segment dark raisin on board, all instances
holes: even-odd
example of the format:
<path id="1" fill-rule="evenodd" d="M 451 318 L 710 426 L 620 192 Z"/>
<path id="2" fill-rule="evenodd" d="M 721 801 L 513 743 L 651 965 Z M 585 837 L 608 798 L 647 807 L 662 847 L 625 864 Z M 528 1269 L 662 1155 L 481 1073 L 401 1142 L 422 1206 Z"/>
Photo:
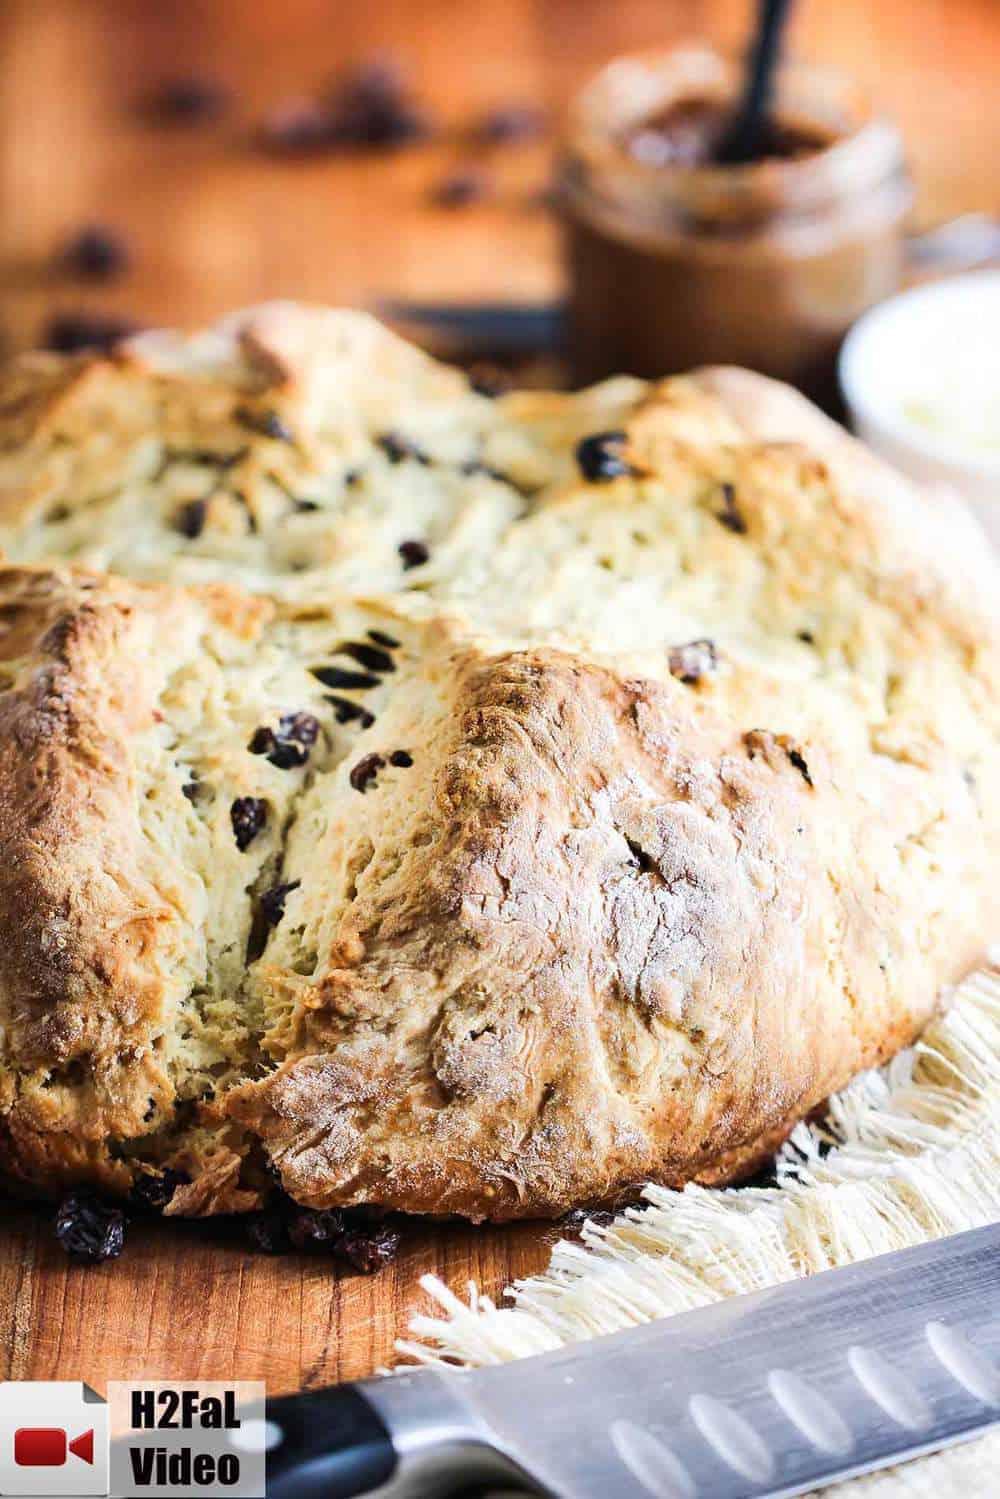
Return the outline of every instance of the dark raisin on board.
<path id="1" fill-rule="evenodd" d="M 207 516 L 207 501 L 203 499 L 195 499 L 184 504 L 176 514 L 174 521 L 174 526 L 177 531 L 188 539 L 197 539 L 203 532 Z"/>
<path id="2" fill-rule="evenodd" d="M 729 482 L 721 484 L 721 492 L 723 504 L 723 509 L 715 514 L 720 523 L 735 534 L 745 534 L 748 528 L 746 520 L 739 508 L 737 502 L 735 486 Z"/>
<path id="3" fill-rule="evenodd" d="M 381 100 L 388 98 L 397 98 L 405 91 L 407 83 L 407 69 L 401 57 L 394 50 L 380 50 L 344 73 L 334 82 L 334 98 L 346 96 L 354 99 Z"/>
<path id="4" fill-rule="evenodd" d="M 360 1273 L 372 1274 L 395 1259 L 401 1240 L 401 1232 L 386 1221 L 373 1218 L 364 1209 L 310 1209 L 301 1207 L 281 1192 L 260 1212 L 245 1217 L 243 1227 L 248 1241 L 256 1251 L 275 1254 L 296 1250 L 300 1252 L 328 1255 L 347 1264 Z"/>
<path id="5" fill-rule="evenodd" d="M 396 464 L 408 459 L 426 466 L 431 460 L 415 441 L 398 432 L 390 431 L 376 437 L 375 444 L 384 453 L 391 463 Z"/>
<path id="6" fill-rule="evenodd" d="M 408 99 L 401 98 L 383 103 L 361 104 L 334 113 L 332 138 L 335 144 L 374 149 L 388 149 L 405 145 L 424 139 L 431 134 L 431 123 L 426 111 Z"/>
<path id="7" fill-rule="evenodd" d="M 326 700 L 333 706 L 336 721 L 341 724 L 357 721 L 362 728 L 369 728 L 375 721 L 375 717 L 371 712 L 348 699 L 335 695 L 329 695 Z"/>
<path id="8" fill-rule="evenodd" d="M 482 201 L 490 195 L 492 188 L 491 178 L 483 171 L 475 167 L 464 167 L 453 170 L 431 187 L 430 196 L 431 202 L 440 208 L 457 209 Z"/>
<path id="9" fill-rule="evenodd" d="M 246 1215 L 242 1223 L 243 1230 L 251 1247 L 258 1252 L 273 1254 L 287 1252 L 291 1247 L 284 1213 L 279 1209 L 267 1208 L 262 1211 Z"/>
<path id="10" fill-rule="evenodd" d="M 72 275 L 94 279 L 109 279 L 127 270 L 130 258 L 128 246 L 123 237 L 111 229 L 97 224 L 83 227 L 65 243 L 59 256 L 59 265 Z"/>
<path id="11" fill-rule="evenodd" d="M 270 439 L 287 443 L 294 443 L 294 434 L 279 413 L 272 408 L 259 412 L 247 407 L 238 407 L 234 413 L 235 419 L 243 426 Z"/>
<path id="12" fill-rule="evenodd" d="M 474 139 L 486 145 L 501 145 L 518 143 L 537 138 L 545 131 L 547 124 L 546 112 L 531 103 L 511 103 L 498 106 L 488 111 L 475 121 L 471 132 Z"/>
<path id="13" fill-rule="evenodd" d="M 383 631 L 375 629 L 369 629 L 367 632 L 368 638 L 377 644 L 382 646 L 390 650 L 400 648 L 401 642 L 395 638 Z"/>
<path id="14" fill-rule="evenodd" d="M 171 124 L 194 124 L 219 117 L 224 111 L 229 101 L 228 91 L 219 83 L 207 77 L 193 74 L 164 79 L 145 100 L 145 112 L 157 122 Z"/>
<path id="15" fill-rule="evenodd" d="M 421 540 L 406 540 L 399 545 L 398 551 L 403 563 L 403 568 L 407 571 L 422 565 L 428 561 L 430 556 L 429 547 Z"/>
<path id="16" fill-rule="evenodd" d="M 392 752 L 389 757 L 389 764 L 394 767 L 401 768 L 409 768 L 414 764 L 412 756 L 406 751 L 401 749 Z"/>
<path id="17" fill-rule="evenodd" d="M 590 482 L 608 482 L 616 478 L 633 475 L 635 470 L 625 456 L 628 435 L 623 430 L 612 430 L 591 435 L 581 440 L 576 446 L 576 460 L 583 476 Z"/>
<path id="18" fill-rule="evenodd" d="M 379 53 L 336 80 L 326 99 L 332 123 L 331 138 L 334 145 L 357 148 L 386 149 L 402 146 L 424 138 L 431 133 L 431 123 L 426 113 L 412 98 L 408 89 L 405 69 L 397 56 Z"/>
<path id="19" fill-rule="evenodd" d="M 376 753 L 369 753 L 354 765 L 349 774 L 350 785 L 357 791 L 363 794 L 375 779 L 380 769 L 384 767 L 385 761 L 383 757 Z"/>
<path id="20" fill-rule="evenodd" d="M 135 1179 L 130 1196 L 131 1200 L 136 1206 L 160 1213 L 168 1205 L 178 1187 L 188 1184 L 190 1178 L 184 1173 L 168 1167 L 159 1172 L 144 1171 Z"/>
<path id="21" fill-rule="evenodd" d="M 320 1210 L 297 1208 L 293 1205 L 288 1212 L 287 1223 L 287 1233 L 292 1246 L 301 1251 L 334 1251 L 345 1230 L 344 1213 L 335 1209 Z"/>
<path id="22" fill-rule="evenodd" d="M 70 1257 L 82 1263 L 97 1264 L 120 1255 L 124 1246 L 126 1227 L 126 1217 L 123 1208 L 104 1201 L 91 1191 L 81 1188 L 68 1193 L 59 1204 L 55 1217 L 55 1236 L 62 1247 Z"/>
<path id="23" fill-rule="evenodd" d="M 707 638 L 701 638 L 673 648 L 669 651 L 669 670 L 676 679 L 687 685 L 695 685 L 717 668 L 717 652 L 713 641 Z"/>
<path id="24" fill-rule="evenodd" d="M 320 102 L 306 98 L 294 98 L 277 105 L 265 118 L 259 130 L 259 143 L 264 150 L 277 155 L 296 156 L 310 155 L 328 150 L 333 145 L 333 123 L 329 111 Z"/>
<path id="25" fill-rule="evenodd" d="M 338 1257 L 344 1259 L 358 1272 L 367 1275 L 374 1274 L 393 1261 L 398 1253 L 402 1237 L 400 1231 L 385 1224 L 377 1224 L 365 1229 L 348 1228 L 337 1244 L 335 1251 Z"/>
<path id="26" fill-rule="evenodd" d="M 249 752 L 256 755 L 265 755 L 269 762 L 281 769 L 299 768 L 306 763 L 319 735 L 320 727 L 318 720 L 311 714 L 301 712 L 282 716 L 275 730 L 263 725 L 256 729 L 248 745 Z"/>
<path id="27" fill-rule="evenodd" d="M 333 689 L 352 690 L 369 690 L 380 685 L 380 678 L 368 672 L 359 672 L 331 665 L 313 667 L 309 668 L 311 674 L 324 685 Z"/>
<path id="28" fill-rule="evenodd" d="M 428 116 L 407 93 L 403 71 L 394 60 L 377 58 L 341 76 L 324 97 L 306 97 L 291 99 L 278 106 L 265 120 L 259 136 L 263 148 L 286 155 L 368 149 L 391 149 L 422 139 L 431 132 Z"/>
<path id="29" fill-rule="evenodd" d="M 230 817 L 237 848 L 242 852 L 247 848 L 265 825 L 267 820 L 267 804 L 263 799 L 252 797 L 240 797 L 233 801 L 230 811 Z"/>
<path id="30" fill-rule="evenodd" d="M 338 647 L 338 654 L 346 655 L 370 672 L 383 674 L 396 671 L 396 664 L 386 649 L 366 642 L 348 642 Z"/>
<path id="31" fill-rule="evenodd" d="M 138 325 L 132 320 L 114 315 L 80 310 L 55 314 L 43 329 L 40 346 L 50 351 L 67 354 L 85 351 L 110 352 L 119 342 L 137 331 Z"/>

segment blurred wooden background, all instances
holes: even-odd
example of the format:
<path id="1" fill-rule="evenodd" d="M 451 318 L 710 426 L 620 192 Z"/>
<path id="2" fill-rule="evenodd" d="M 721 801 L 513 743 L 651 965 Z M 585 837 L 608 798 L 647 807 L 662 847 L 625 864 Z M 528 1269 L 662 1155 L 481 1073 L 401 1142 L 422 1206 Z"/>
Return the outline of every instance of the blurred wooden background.
<path id="1" fill-rule="evenodd" d="M 497 188 L 489 201 L 450 211 L 428 203 L 434 184 L 475 155 L 457 136 L 476 111 L 497 103 L 541 100 L 555 112 L 581 78 L 612 53 L 704 34 L 735 46 L 745 36 L 753 0 L 380 0 L 377 4 L 325 0 L 0 0 L 0 335 L 16 345 L 34 342 L 52 309 L 97 308 L 149 322 L 198 323 L 234 306 L 278 294 L 358 304 L 382 295 L 542 298 L 558 288 L 558 231 L 537 198 L 547 179 L 551 140 L 480 153 Z M 793 50 L 862 77 L 904 125 L 916 172 L 923 223 L 973 207 L 1000 212 L 1000 4 L 986 0 L 798 0 Z M 415 92 L 443 127 L 439 140 L 391 154 L 278 160 L 254 148 L 254 128 L 271 107 L 320 89 L 332 74 L 389 47 L 409 63 Z M 51 259 L 68 234 L 94 219 L 126 232 L 134 247 L 134 269 L 113 285 L 89 287 L 53 273 Z M 158 130 L 134 106 L 159 80 L 195 72 L 229 87 L 232 107 L 215 123 Z"/>
<path id="2" fill-rule="evenodd" d="M 473 159 L 462 133 L 474 114 L 495 104 L 541 101 L 554 111 L 591 69 L 612 53 L 703 34 L 736 45 L 748 24 L 751 0 L 384 0 L 0 0 L 0 338 L 13 347 L 33 343 L 52 312 L 87 308 L 152 322 L 196 323 L 242 303 L 279 294 L 358 304 L 386 295 L 544 298 L 559 288 L 557 229 L 537 199 L 547 180 L 552 138 L 492 150 L 482 157 L 497 187 L 491 200 L 451 210 L 431 205 L 428 195 L 443 176 Z M 491 1294 L 544 1263 L 555 1228 L 417 1227 L 396 1264 L 374 1280 L 336 1273 L 321 1259 L 257 1257 L 199 1227 L 138 1225 L 123 1259 L 90 1271 L 68 1265 L 40 1213 L 8 1206 L 0 1242 L 0 1376 L 14 1378 L 167 1376 L 266 1377 L 275 1390 L 363 1374 L 390 1359 L 392 1342 L 421 1298 L 417 1278 L 433 1269 L 460 1292 L 471 1277 Z M 917 179 L 922 223 L 973 208 L 1000 212 L 1000 2 L 984 0 L 798 0 L 794 50 L 863 77 L 906 128 Z M 395 153 L 280 161 L 254 147 L 255 128 L 269 108 L 320 88 L 340 68 L 358 63 L 387 47 L 410 63 L 415 94 L 441 122 L 439 139 Z M 195 72 L 230 89 L 233 106 L 215 122 L 155 129 L 135 106 L 158 82 Z M 96 221 L 125 234 L 135 251 L 132 268 L 108 284 L 86 284 L 53 266 L 60 245 L 82 225 Z"/>

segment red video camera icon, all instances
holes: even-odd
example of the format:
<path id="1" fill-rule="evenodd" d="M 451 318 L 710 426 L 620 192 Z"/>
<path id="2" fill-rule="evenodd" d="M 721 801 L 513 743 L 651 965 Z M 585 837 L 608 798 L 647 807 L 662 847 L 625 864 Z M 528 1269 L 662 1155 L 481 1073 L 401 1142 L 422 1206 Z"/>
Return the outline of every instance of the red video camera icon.
<path id="1" fill-rule="evenodd" d="M 64 1428 L 18 1428 L 14 1434 L 14 1460 L 16 1465 L 27 1467 L 60 1467 L 66 1463 L 68 1452 L 91 1466 L 94 1461 L 94 1430 L 90 1429 L 70 1441 Z"/>

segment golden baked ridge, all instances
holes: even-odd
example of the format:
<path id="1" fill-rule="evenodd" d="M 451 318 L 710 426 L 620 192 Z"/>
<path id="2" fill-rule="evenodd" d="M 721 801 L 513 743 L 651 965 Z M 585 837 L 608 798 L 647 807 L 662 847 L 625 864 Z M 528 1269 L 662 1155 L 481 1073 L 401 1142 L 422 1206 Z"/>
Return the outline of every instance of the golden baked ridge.
<path id="1" fill-rule="evenodd" d="M 653 386 L 622 379 L 577 396 L 525 393 L 493 401 L 359 317 L 268 308 L 244 326 L 103 361 L 29 359 L 8 371 L 0 396 L 0 478 L 8 568 L 0 574 L 0 1007 L 0 1166 L 32 1191 L 86 1179 L 118 1192 L 168 1165 L 184 1176 L 166 1211 L 192 1215 L 255 1207 L 275 1176 L 307 1206 L 359 1204 L 501 1219 L 620 1200 L 642 1182 L 723 1181 L 748 1171 L 834 1089 L 915 1037 L 943 993 L 996 933 L 1000 902 L 997 576 L 970 526 L 899 481 L 790 392 L 738 371 L 710 371 Z M 242 457 L 214 466 L 206 495 L 181 484 L 166 451 L 229 451 L 234 408 L 253 399 L 260 416 Z M 282 526 L 308 515 L 318 547 L 293 571 Z M 205 500 L 201 534 L 164 541 L 179 506 Z M 283 512 L 261 509 L 277 461 L 289 463 Z M 611 474 L 576 444 L 610 430 Z M 41 560 L 59 552 L 156 583 Z M 402 566 L 405 540 L 424 541 L 428 562 Z"/>

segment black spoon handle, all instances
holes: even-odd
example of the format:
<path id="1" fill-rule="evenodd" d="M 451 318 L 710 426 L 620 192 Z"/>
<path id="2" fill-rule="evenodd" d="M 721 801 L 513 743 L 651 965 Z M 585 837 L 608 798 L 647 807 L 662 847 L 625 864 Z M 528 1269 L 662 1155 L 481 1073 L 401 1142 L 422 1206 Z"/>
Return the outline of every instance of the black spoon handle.
<path id="1" fill-rule="evenodd" d="M 753 160 L 759 148 L 762 130 L 768 115 L 774 74 L 780 53 L 784 28 L 793 0 L 760 0 L 757 31 L 746 80 L 744 92 L 739 108 L 717 151 L 717 160 L 729 164 L 738 164 Z"/>

